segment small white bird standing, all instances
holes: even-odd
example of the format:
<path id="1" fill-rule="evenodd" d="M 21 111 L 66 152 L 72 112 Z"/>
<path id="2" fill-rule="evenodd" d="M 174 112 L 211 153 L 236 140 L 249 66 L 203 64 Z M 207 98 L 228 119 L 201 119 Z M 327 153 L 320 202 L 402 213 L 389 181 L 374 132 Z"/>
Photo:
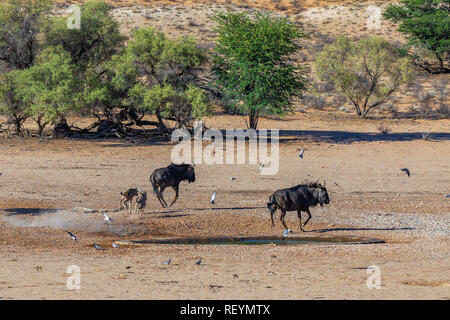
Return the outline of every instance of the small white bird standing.
<path id="1" fill-rule="evenodd" d="M 68 231 L 67 232 L 72 239 L 76 242 L 77 242 L 77 239 L 75 235 Z"/>
<path id="2" fill-rule="evenodd" d="M 105 210 L 102 210 L 102 213 L 104 217 L 105 222 L 106 221 L 111 221 L 112 223 L 113 219 L 112 219 L 106 214 Z"/>
<path id="3" fill-rule="evenodd" d="M 290 233 L 290 229 L 285 229 L 283 233 L 283 239 L 285 239 L 288 235 Z"/>
<path id="4" fill-rule="evenodd" d="M 259 168 L 259 172 L 261 173 L 263 169 L 264 165 L 263 163 L 260 163 Z"/>
<path id="5" fill-rule="evenodd" d="M 169 265 L 171 262 L 171 258 L 167 259 L 169 260 L 163 262 L 164 265 Z"/>
<path id="6" fill-rule="evenodd" d="M 112 243 L 112 247 L 117 248 L 121 247 L 115 243 Z"/>
<path id="7" fill-rule="evenodd" d="M 302 158 L 303 158 L 304 150 L 303 146 L 300 151 L 299 157 Z"/>
<path id="8" fill-rule="evenodd" d="M 98 250 L 107 250 L 103 248 L 102 248 L 95 243 L 94 244 L 94 248 Z"/>
<path id="9" fill-rule="evenodd" d="M 215 203 L 216 192 L 214 191 L 211 197 L 210 203 L 211 202 L 212 204 L 216 204 Z"/>

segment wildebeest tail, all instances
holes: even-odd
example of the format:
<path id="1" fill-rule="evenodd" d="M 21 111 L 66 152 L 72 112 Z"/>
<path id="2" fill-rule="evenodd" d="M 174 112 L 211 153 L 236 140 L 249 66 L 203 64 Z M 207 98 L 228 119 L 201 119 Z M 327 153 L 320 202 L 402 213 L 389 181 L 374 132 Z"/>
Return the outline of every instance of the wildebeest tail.
<path id="1" fill-rule="evenodd" d="M 267 203 L 267 207 L 272 214 L 276 211 L 277 207 L 274 195 L 272 194 L 269 198 L 269 202 Z"/>

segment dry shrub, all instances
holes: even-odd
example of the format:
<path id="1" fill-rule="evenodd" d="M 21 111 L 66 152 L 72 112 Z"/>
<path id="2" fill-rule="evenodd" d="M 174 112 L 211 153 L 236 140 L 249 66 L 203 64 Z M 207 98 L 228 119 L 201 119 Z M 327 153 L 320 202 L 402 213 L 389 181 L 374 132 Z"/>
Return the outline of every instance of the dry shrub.
<path id="1" fill-rule="evenodd" d="M 385 134 L 386 135 L 390 133 L 391 131 L 391 130 L 388 126 L 383 124 L 379 124 L 377 127 L 377 129 L 381 134 Z"/>

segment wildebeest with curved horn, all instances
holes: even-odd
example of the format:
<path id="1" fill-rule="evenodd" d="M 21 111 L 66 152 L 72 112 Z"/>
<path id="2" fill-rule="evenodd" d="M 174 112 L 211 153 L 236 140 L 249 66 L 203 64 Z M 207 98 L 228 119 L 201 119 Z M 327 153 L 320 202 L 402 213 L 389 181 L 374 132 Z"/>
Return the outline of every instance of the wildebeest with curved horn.
<path id="1" fill-rule="evenodd" d="M 179 185 L 181 181 L 187 180 L 190 183 L 195 181 L 194 166 L 189 164 L 175 164 L 171 163 L 168 167 L 156 169 L 153 172 L 150 176 L 150 181 L 153 187 L 154 192 L 163 207 L 167 207 L 167 203 L 164 199 L 162 194 L 166 187 L 172 187 L 175 192 L 175 196 L 173 200 L 169 206 L 173 205 L 173 204 L 178 198 Z"/>
<path id="2" fill-rule="evenodd" d="M 304 232 L 303 227 L 308 223 L 311 217 L 309 207 L 313 207 L 319 204 L 321 206 L 330 202 L 325 183 L 322 185 L 317 182 L 308 182 L 289 188 L 277 190 L 270 197 L 267 206 L 271 215 L 272 229 L 274 226 L 273 216 L 278 207 L 281 211 L 280 220 L 285 228 L 288 229 L 285 222 L 285 216 L 287 211 L 297 211 L 299 220 L 300 228 Z M 301 213 L 302 211 L 306 212 L 308 216 L 307 220 L 302 225 L 301 218 Z"/>

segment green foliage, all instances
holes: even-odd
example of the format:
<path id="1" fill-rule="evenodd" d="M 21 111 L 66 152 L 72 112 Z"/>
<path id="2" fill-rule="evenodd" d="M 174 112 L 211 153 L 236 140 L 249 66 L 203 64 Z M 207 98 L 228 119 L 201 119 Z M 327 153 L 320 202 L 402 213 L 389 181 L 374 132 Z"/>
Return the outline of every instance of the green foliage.
<path id="1" fill-rule="evenodd" d="M 127 51 L 135 56 L 141 64 L 149 66 L 151 69 L 157 66 L 159 62 L 165 47 L 167 40 L 163 32 L 158 32 L 152 27 L 148 27 L 146 28 L 142 28 L 132 31 L 133 39 L 128 42 Z"/>
<path id="2" fill-rule="evenodd" d="M 10 68 L 24 69 L 32 65 L 39 49 L 39 42 L 38 35 L 40 31 L 40 27 L 45 21 L 50 11 L 51 2 L 48 0 L 22 1 L 16 0 L 8 0 L 0 4 L 0 60 L 5 61 Z"/>
<path id="3" fill-rule="evenodd" d="M 111 60 L 107 63 L 109 86 L 111 91 L 115 97 L 120 98 L 125 98 L 132 87 L 137 84 L 139 75 L 137 66 L 134 61 L 135 57 L 129 54 L 114 55 Z"/>
<path id="4" fill-rule="evenodd" d="M 109 13 L 110 8 L 105 2 L 97 1 L 89 1 L 80 5 L 81 15 L 80 29 L 67 29 L 67 17 L 56 17 L 52 19 L 45 25 L 44 30 L 47 45 L 52 46 L 62 46 L 66 51 L 70 53 L 74 64 L 84 71 L 88 67 L 96 67 L 100 64 L 110 59 L 113 55 L 117 53 L 125 38 L 119 31 L 118 24 Z"/>
<path id="5" fill-rule="evenodd" d="M 408 35 L 410 40 L 409 44 L 421 47 L 434 53 L 439 63 L 441 71 L 449 70 L 444 68 L 444 61 L 448 58 L 450 51 L 450 0 L 402 0 L 400 5 L 390 5 L 383 14 L 385 18 L 400 23 L 399 27 L 399 31 Z"/>
<path id="6" fill-rule="evenodd" d="M 207 59 L 205 52 L 197 47 L 196 40 L 192 37 L 181 37 L 174 40 L 168 39 L 162 32 L 158 32 L 152 27 L 147 27 L 133 31 L 133 38 L 129 43 L 127 47 L 127 52 L 135 57 L 136 62 L 145 67 L 146 73 L 150 82 L 162 84 L 167 82 L 179 89 L 185 89 L 188 83 L 195 80 L 195 75 L 196 69 L 204 63 Z"/>
<path id="7" fill-rule="evenodd" d="M 71 63 L 70 55 L 60 47 L 48 47 L 37 56 L 35 64 L 31 67 L 22 71 L 18 77 L 18 93 L 22 100 L 27 105 L 28 113 L 38 124 L 40 135 L 47 124 L 56 122 L 61 116 L 65 116 L 70 112 L 76 112 L 75 108 L 77 105 L 77 94 L 75 88 L 74 66 Z"/>
<path id="8" fill-rule="evenodd" d="M 73 111 L 77 97 L 76 93 L 74 93 L 75 81 L 73 68 L 69 54 L 61 48 L 49 47 L 42 51 L 37 57 L 34 65 L 24 70 L 16 70 L 6 74 L 0 90 L 0 96 L 3 100 L 1 111 L 12 118 L 16 126 L 16 131 L 20 133 L 22 123 L 19 119 L 33 118 L 38 125 L 40 135 L 48 123 L 54 122 L 61 117 Z"/>
<path id="9" fill-rule="evenodd" d="M 14 127 L 16 135 L 20 135 L 22 131 L 22 126 L 24 122 L 29 116 L 29 111 L 26 106 L 23 100 L 18 93 L 18 88 L 19 84 L 17 80 L 21 72 L 20 70 L 14 70 L 10 72 L 2 75 L 0 80 L 0 114 L 8 116 L 8 123 L 11 123 Z"/>
<path id="10" fill-rule="evenodd" d="M 355 107 L 357 114 L 362 117 L 366 117 L 370 110 L 388 101 L 393 93 L 398 90 L 401 85 L 410 82 L 413 76 L 413 69 L 409 58 L 401 55 L 392 45 L 382 38 L 376 37 L 372 37 L 363 39 L 358 42 L 353 42 L 348 38 L 344 36 L 340 36 L 335 42 L 325 48 L 316 58 L 316 70 L 319 76 L 324 80 L 330 80 L 352 103 Z"/>
<path id="11" fill-rule="evenodd" d="M 176 91 L 170 84 L 158 85 L 146 89 L 143 85 L 138 85 L 133 88 L 130 95 L 133 99 L 140 101 L 139 109 L 156 115 L 161 125 L 166 126 L 162 120 L 170 120 L 175 122 L 175 128 L 189 127 L 193 127 L 193 121 L 202 117 L 211 115 L 212 111 L 211 106 L 208 102 L 202 89 L 197 88 L 191 84 L 183 91 Z"/>
<path id="12" fill-rule="evenodd" d="M 193 86 L 196 69 L 206 61 L 206 54 L 196 46 L 195 38 L 180 38 L 173 40 L 168 39 L 163 33 L 157 32 L 151 26 L 133 31 L 133 36 L 123 53 L 113 56 L 110 61 L 105 64 L 106 72 L 103 79 L 91 83 L 90 87 L 94 89 L 85 96 L 92 103 L 103 104 L 102 113 L 108 117 L 116 117 L 113 111 L 119 106 L 122 115 L 129 115 L 138 112 L 155 114 L 158 119 L 158 126 L 163 129 L 168 129 L 163 120 L 170 120 L 175 121 L 176 127 L 191 126 L 193 118 L 200 118 L 208 113 L 210 108 L 203 91 Z"/>
<path id="13" fill-rule="evenodd" d="M 275 114 L 283 115 L 291 111 L 291 99 L 296 96 L 300 96 L 305 89 L 306 83 L 302 68 L 290 63 L 289 56 L 300 49 L 296 40 L 305 36 L 302 30 L 286 18 L 277 17 L 269 14 L 258 13 L 253 20 L 245 13 L 229 13 L 219 14 L 213 18 L 217 24 L 216 31 L 218 35 L 213 71 L 217 78 L 216 84 L 237 111 L 249 115 L 249 128 L 256 128 L 259 115 Z"/>

